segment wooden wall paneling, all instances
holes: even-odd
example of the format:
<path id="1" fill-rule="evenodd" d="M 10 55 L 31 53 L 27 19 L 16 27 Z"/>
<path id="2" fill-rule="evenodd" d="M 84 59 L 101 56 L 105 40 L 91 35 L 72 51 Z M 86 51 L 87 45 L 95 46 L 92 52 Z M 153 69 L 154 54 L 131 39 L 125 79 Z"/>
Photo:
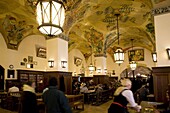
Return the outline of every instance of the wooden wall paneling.
<path id="1" fill-rule="evenodd" d="M 37 87 L 36 88 L 37 93 L 38 92 L 42 92 L 44 88 L 44 86 L 42 86 L 44 84 L 39 83 L 41 82 L 39 81 L 44 82 L 40 80 L 39 76 L 40 78 L 40 75 L 43 81 L 43 72 L 43 71 L 28 70 L 17 70 L 17 80 L 18 80 L 20 84 L 19 83 L 20 90 L 22 86 L 25 82 L 31 81 L 35 81 Z M 40 85 L 41 84 L 41 87 Z"/>
<path id="2" fill-rule="evenodd" d="M 0 91 L 4 91 L 4 80 L 5 70 L 0 64 Z"/>
<path id="3" fill-rule="evenodd" d="M 167 98 L 166 100 L 166 91 L 168 88 L 168 84 L 170 84 L 170 67 L 154 67 L 152 68 L 153 72 L 153 82 L 154 90 L 155 100 L 159 102 L 166 102 Z"/>
<path id="4" fill-rule="evenodd" d="M 58 84 L 58 89 L 63 91 L 63 92 L 67 94 L 71 94 L 72 92 L 72 72 L 68 72 L 54 71 L 50 71 L 48 72 L 44 72 L 44 80 L 46 83 L 44 84 L 48 85 L 48 82 L 51 77 L 56 77 Z"/>
<path id="5" fill-rule="evenodd" d="M 96 85 L 97 84 L 103 84 L 108 83 L 109 79 L 109 76 L 105 75 L 95 75 L 94 74 L 93 79 Z"/>

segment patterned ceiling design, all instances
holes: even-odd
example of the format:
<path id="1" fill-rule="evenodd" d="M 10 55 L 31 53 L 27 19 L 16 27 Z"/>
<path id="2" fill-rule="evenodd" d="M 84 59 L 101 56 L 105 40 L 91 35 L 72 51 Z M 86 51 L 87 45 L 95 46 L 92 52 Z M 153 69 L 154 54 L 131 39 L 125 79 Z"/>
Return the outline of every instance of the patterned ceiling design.
<path id="1" fill-rule="evenodd" d="M 125 51 L 131 47 L 131 39 L 134 38 L 134 46 L 137 46 L 145 48 L 151 51 L 155 50 L 155 41 L 154 24 L 153 17 L 150 12 L 154 8 L 161 7 L 166 5 L 170 3 L 169 0 L 68 0 L 64 3 L 66 7 L 66 17 L 64 27 L 63 25 L 64 30 L 63 34 L 70 38 L 69 45 L 69 52 L 73 49 L 79 49 L 84 55 L 87 59 L 91 54 L 91 48 L 95 54 L 103 54 L 108 53 L 112 55 L 115 49 L 120 46 Z M 0 31 L 5 39 L 8 48 L 11 49 L 17 50 L 20 43 L 24 38 L 30 35 L 37 34 L 41 34 L 37 29 L 38 24 L 37 24 L 35 12 L 36 7 L 35 5 L 38 0 L 0 0 L 0 25 L 1 23 Z M 120 43 L 118 46 L 116 29 L 117 27 L 116 18 L 115 14 L 120 13 L 118 22 L 119 22 L 120 39 Z"/>

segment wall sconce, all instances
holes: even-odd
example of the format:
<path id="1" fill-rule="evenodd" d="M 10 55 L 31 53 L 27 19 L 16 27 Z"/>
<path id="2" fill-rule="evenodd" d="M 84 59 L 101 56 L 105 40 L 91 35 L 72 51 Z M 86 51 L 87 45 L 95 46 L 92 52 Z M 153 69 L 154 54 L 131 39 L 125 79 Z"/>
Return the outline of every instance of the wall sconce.
<path id="1" fill-rule="evenodd" d="M 167 52 L 169 60 L 170 60 L 170 48 L 165 49 L 167 50 Z"/>
<path id="2" fill-rule="evenodd" d="M 97 73 L 101 73 L 101 69 L 97 69 Z"/>
<path id="3" fill-rule="evenodd" d="M 49 67 L 52 68 L 54 67 L 54 61 L 53 60 L 49 60 L 48 63 Z"/>
<path id="4" fill-rule="evenodd" d="M 104 69 L 104 72 L 107 73 L 107 69 Z"/>
<path id="5" fill-rule="evenodd" d="M 61 66 L 62 68 L 66 68 L 67 61 L 61 61 Z"/>
<path id="6" fill-rule="evenodd" d="M 153 52 L 152 55 L 153 62 L 157 62 L 157 53 L 155 52 Z"/>

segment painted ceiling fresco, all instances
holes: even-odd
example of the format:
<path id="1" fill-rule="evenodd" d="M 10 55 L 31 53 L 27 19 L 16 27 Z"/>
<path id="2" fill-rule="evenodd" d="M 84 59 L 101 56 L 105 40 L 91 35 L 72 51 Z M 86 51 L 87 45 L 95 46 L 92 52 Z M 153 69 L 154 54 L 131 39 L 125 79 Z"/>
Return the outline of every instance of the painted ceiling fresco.
<path id="1" fill-rule="evenodd" d="M 125 51 L 131 47 L 131 39 L 134 38 L 134 46 L 137 46 L 145 48 L 151 51 L 155 50 L 155 37 L 154 28 L 153 17 L 150 12 L 154 7 L 158 7 L 167 4 L 169 0 L 68 0 L 64 2 L 66 9 L 66 17 L 64 27 L 63 25 L 64 30 L 63 34 L 70 38 L 69 45 L 69 52 L 73 49 L 78 49 L 84 54 L 85 58 L 89 57 L 92 49 L 95 54 L 101 54 L 108 53 L 112 55 L 114 51 L 117 47 L 121 47 Z M 8 48 L 11 49 L 17 50 L 20 43 L 24 38 L 30 35 L 37 34 L 41 34 L 37 29 L 38 24 L 37 24 L 35 12 L 37 0 L 0 0 L 0 25 L 1 23 L 0 31 L 5 39 Z M 115 13 L 116 15 L 118 12 L 120 14 L 118 22 L 120 34 L 120 43 L 118 46 L 117 33 L 117 26 Z"/>

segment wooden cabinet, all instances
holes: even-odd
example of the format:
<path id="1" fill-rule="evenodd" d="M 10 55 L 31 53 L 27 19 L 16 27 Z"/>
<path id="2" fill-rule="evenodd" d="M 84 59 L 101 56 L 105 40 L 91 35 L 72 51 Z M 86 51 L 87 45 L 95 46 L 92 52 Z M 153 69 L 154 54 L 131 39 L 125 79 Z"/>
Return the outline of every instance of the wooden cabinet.
<path id="1" fill-rule="evenodd" d="M 70 72 L 53 71 L 46 72 L 42 71 L 38 71 L 22 70 L 17 70 L 18 76 L 18 80 L 21 84 L 22 87 L 23 83 L 27 82 L 28 81 L 35 81 L 36 83 L 36 92 L 42 92 L 44 88 L 48 86 L 48 82 L 51 77 L 56 77 L 58 82 L 58 89 L 62 91 L 67 94 L 72 94 L 72 73 Z"/>
<path id="2" fill-rule="evenodd" d="M 105 75 L 94 75 L 93 78 L 95 84 L 103 84 L 108 83 L 109 79 L 109 76 Z"/>
<path id="3" fill-rule="evenodd" d="M 4 89 L 4 74 L 5 70 L 0 64 L 0 91 L 3 91 Z"/>
<path id="4" fill-rule="evenodd" d="M 10 87 L 13 87 L 14 85 L 20 89 L 21 91 L 20 82 L 17 81 L 19 80 L 6 80 L 6 91 L 8 91 Z"/>
<path id="5" fill-rule="evenodd" d="M 155 100 L 159 102 L 166 102 L 167 98 L 166 100 L 166 91 L 168 88 L 168 84 L 170 84 L 170 67 L 154 67 L 152 68 L 153 72 L 153 82 L 154 90 Z"/>
<path id="6" fill-rule="evenodd" d="M 66 72 L 56 71 L 53 71 L 49 72 L 44 72 L 44 85 L 47 86 L 48 84 L 49 79 L 52 77 L 56 77 L 58 84 L 58 89 L 62 91 L 66 94 L 72 94 L 72 72 Z"/>
<path id="7" fill-rule="evenodd" d="M 35 81 L 36 85 L 36 92 L 42 92 L 44 88 L 43 82 L 44 76 L 42 71 L 37 71 L 23 70 L 17 70 L 18 80 L 20 82 L 20 86 L 21 86 L 26 82 L 31 81 Z"/>

